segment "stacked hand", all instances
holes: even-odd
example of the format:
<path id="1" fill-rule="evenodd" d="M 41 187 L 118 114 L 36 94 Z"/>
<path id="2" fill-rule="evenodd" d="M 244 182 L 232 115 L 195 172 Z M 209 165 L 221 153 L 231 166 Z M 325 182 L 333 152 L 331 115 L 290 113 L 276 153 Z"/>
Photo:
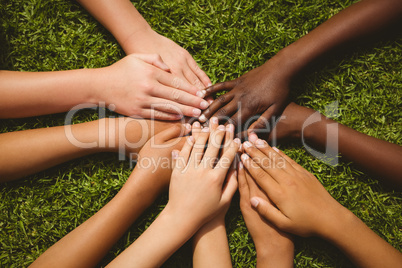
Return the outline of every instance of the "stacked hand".
<path id="1" fill-rule="evenodd" d="M 208 107 L 208 102 L 195 95 L 197 88 L 178 76 L 169 72 L 169 67 L 162 61 L 161 57 L 155 54 L 131 54 L 113 65 L 100 69 L 97 79 L 100 85 L 94 96 L 94 102 L 105 101 L 109 108 L 114 108 L 116 112 L 132 117 L 151 118 L 163 120 L 177 120 L 183 116 L 195 117 L 201 115 L 201 110 Z"/>
<path id="2" fill-rule="evenodd" d="M 249 130 L 265 129 L 269 125 L 272 116 L 280 115 L 286 105 L 289 91 L 289 81 L 290 77 L 286 73 L 280 69 L 280 64 L 274 58 L 263 65 L 234 80 L 217 84 L 206 89 L 203 93 L 207 96 L 225 90 L 230 91 L 217 99 L 204 111 L 200 117 L 200 121 L 204 122 L 211 117 L 215 116 L 222 120 L 227 121 L 237 126 L 243 125 L 250 126 Z"/>

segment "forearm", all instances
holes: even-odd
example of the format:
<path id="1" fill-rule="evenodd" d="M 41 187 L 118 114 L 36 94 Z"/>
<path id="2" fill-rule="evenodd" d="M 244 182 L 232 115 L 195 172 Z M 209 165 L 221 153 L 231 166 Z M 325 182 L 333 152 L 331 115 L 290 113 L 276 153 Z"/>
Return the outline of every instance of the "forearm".
<path id="1" fill-rule="evenodd" d="M 398 0 L 363 0 L 360 2 L 356 3 L 335 15 L 330 19 L 319 26 L 309 33 L 279 52 L 277 56 L 281 59 L 282 64 L 286 65 L 288 71 L 291 75 L 295 75 L 309 65 L 323 56 L 333 52 L 338 48 L 343 47 L 351 43 L 376 33 L 380 30 L 400 20 L 402 12 L 402 2 Z"/>
<path id="2" fill-rule="evenodd" d="M 220 220 L 221 221 L 214 220 L 209 223 L 205 225 L 194 235 L 193 240 L 193 267 L 232 267 L 231 259 L 230 254 L 225 225 L 224 219 Z"/>
<path id="3" fill-rule="evenodd" d="M 322 119 L 318 122 L 306 127 L 304 130 L 307 143 L 326 151 L 338 152 L 349 161 L 353 161 L 356 165 L 373 174 L 388 181 L 392 186 L 402 187 L 402 166 L 399 164 L 402 157 L 402 147 L 367 135 L 359 132 L 320 115 Z"/>
<path id="4" fill-rule="evenodd" d="M 26 72 L 0 71 L 0 93 L 2 97 L 0 100 L 0 118 L 10 118 L 27 117 L 68 111 L 70 109 L 79 104 L 83 104 L 87 107 L 95 106 L 94 93 L 98 85 L 97 83 L 102 77 L 97 69 L 83 69 L 76 70 L 38 73 Z"/>
<path id="5" fill-rule="evenodd" d="M 377 235 L 352 213 L 344 209 L 343 215 L 338 216 L 336 221 L 328 225 L 328 233 L 322 236 L 340 248 L 358 267 L 400 267 L 402 263 L 402 254 Z"/>
<path id="6" fill-rule="evenodd" d="M 50 248 L 33 263 L 31 267 L 94 267 L 132 224 L 147 207 L 153 202 L 162 189 L 156 185 L 143 180 L 141 185 L 137 183 L 138 178 L 134 171 L 122 189 L 109 203 L 93 216 L 81 225 L 67 235 Z"/>
<path id="7" fill-rule="evenodd" d="M 136 39 L 144 37 L 138 35 L 139 32 L 146 32 L 151 30 L 150 26 L 136 9 L 130 1 L 126 0 L 109 1 L 105 0 L 98 1 L 92 0 L 77 0 L 83 6 L 103 25 L 111 32 L 127 54 L 130 54 L 135 52 L 129 43 Z"/>
<path id="8" fill-rule="evenodd" d="M 29 175 L 72 159 L 84 156 L 99 151 L 99 139 L 98 135 L 99 121 L 91 122 L 65 127 L 70 127 L 71 133 L 70 140 L 66 133 L 64 126 L 55 127 L 22 131 L 0 134 L 0 146 L 1 150 L 0 159 L 0 181 L 7 181 Z M 79 141 L 82 146 L 78 146 L 73 141 Z"/>
<path id="9" fill-rule="evenodd" d="M 151 225 L 133 244 L 117 257 L 114 261 L 110 263 L 108 267 L 159 267 L 194 234 L 199 227 L 192 223 L 186 220 L 180 215 L 174 215 L 174 213 L 169 213 L 167 207 L 166 207 Z"/>
<path id="10" fill-rule="evenodd" d="M 294 259 L 294 244 L 291 238 L 283 236 L 279 241 L 275 241 L 271 240 L 264 243 L 257 243 L 255 244 L 257 256 L 257 267 L 268 267 L 266 268 L 273 267 L 271 268 L 280 267 L 293 267 Z"/>

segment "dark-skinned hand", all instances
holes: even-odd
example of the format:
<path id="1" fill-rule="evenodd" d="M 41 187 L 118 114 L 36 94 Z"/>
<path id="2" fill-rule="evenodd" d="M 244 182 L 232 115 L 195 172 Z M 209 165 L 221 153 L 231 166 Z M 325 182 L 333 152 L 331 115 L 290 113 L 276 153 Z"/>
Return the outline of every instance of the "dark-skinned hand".
<path id="1" fill-rule="evenodd" d="M 238 127 L 243 126 L 249 127 L 249 131 L 257 132 L 268 127 L 272 116 L 279 116 L 286 106 L 289 93 L 290 78 L 286 71 L 282 71 L 281 67 L 277 60 L 273 58 L 261 66 L 252 70 L 235 80 L 219 83 L 207 88 L 204 92 L 206 96 L 225 90 L 230 91 L 225 94 L 217 98 L 202 114 L 199 119 L 203 123 L 213 116 L 218 117 L 220 121 L 226 121 L 236 126 L 241 131 Z"/>

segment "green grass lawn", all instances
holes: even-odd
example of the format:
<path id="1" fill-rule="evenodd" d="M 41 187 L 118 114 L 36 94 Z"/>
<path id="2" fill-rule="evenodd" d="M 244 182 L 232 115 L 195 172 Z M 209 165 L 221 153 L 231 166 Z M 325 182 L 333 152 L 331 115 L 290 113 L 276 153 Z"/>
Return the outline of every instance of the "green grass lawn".
<path id="1" fill-rule="evenodd" d="M 188 49 L 213 82 L 233 79 L 262 64 L 282 48 L 296 40 L 353 2 L 336 0 L 217 1 L 159 0 L 139 0 L 135 5 L 154 29 Z M 72 161 L 14 183 L 0 184 L 0 267 L 26 267 L 49 247 L 100 209 L 118 192 L 131 172 L 129 163 L 119 160 L 115 154 L 99 154 Z M 326 105 L 334 101 L 339 100 L 339 122 L 372 136 L 402 145 L 402 36 L 372 43 L 329 61 L 321 68 L 302 77 L 292 89 L 294 100 L 300 104 L 323 111 Z M 123 57 L 124 53 L 114 38 L 75 1 L 59 0 L 50 1 L 34 0 L 28 1 L 0 0 L 0 69 L 25 71 L 50 71 L 107 66 Z M 319 178 L 331 195 L 360 218 L 373 230 L 398 250 L 402 250 L 402 194 L 378 183 L 377 178 L 366 175 L 348 163 L 341 163 L 335 167 L 329 166 L 312 156 L 299 145 L 280 145 L 286 153 Z M 353 265 L 341 252 L 325 241 L 315 238 L 296 238 L 295 267 L 348 267 Z M 253 267 L 256 260 L 254 245 L 242 219 L 238 203 L 239 199 L 236 195 L 227 217 L 227 230 L 234 267 Z M 130 244 L 149 226 L 167 202 L 167 196 L 162 196 L 132 227 L 99 265 L 105 265 Z M 0 132 L 6 132 L 63 125 L 64 113 L 17 120 L 0 120 Z M 191 249 L 187 244 L 170 258 L 164 267 L 191 267 Z M 97 119 L 98 115 L 93 110 L 81 112 L 75 119 L 75 123 Z"/>

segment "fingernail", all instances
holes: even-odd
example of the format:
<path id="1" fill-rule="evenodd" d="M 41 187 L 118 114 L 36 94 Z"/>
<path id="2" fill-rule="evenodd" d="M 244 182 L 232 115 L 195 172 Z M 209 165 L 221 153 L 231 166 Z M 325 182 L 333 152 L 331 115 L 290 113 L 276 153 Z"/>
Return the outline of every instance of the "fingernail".
<path id="1" fill-rule="evenodd" d="M 200 91 L 202 92 L 201 93 L 205 96 L 207 92 L 205 89 Z"/>
<path id="2" fill-rule="evenodd" d="M 242 163 L 242 162 L 237 163 L 239 164 L 239 169 L 243 169 L 244 167 Z"/>
<path id="3" fill-rule="evenodd" d="M 263 140 L 259 139 L 258 138 L 256 142 L 255 142 L 257 145 L 264 146 L 265 144 Z"/>
<path id="4" fill-rule="evenodd" d="M 191 125 L 187 123 L 183 125 L 185 126 L 185 128 L 189 130 L 191 130 Z"/>
<path id="5" fill-rule="evenodd" d="M 210 119 L 213 124 L 218 124 L 218 118 L 217 117 L 213 117 Z"/>
<path id="6" fill-rule="evenodd" d="M 198 128 L 201 126 L 199 122 L 197 121 L 193 123 L 193 127 Z"/>
<path id="7" fill-rule="evenodd" d="M 209 132 L 209 127 L 205 127 L 200 131 L 205 132 Z"/>
<path id="8" fill-rule="evenodd" d="M 219 130 L 224 131 L 225 130 L 225 126 L 221 125 L 219 125 L 218 128 Z"/>
<path id="9" fill-rule="evenodd" d="M 241 140 L 239 138 L 235 138 L 234 141 L 235 143 L 241 145 Z"/>
<path id="10" fill-rule="evenodd" d="M 172 153 L 172 159 L 177 159 L 178 157 L 178 151 L 177 150 L 173 150 Z"/>
<path id="11" fill-rule="evenodd" d="M 202 115 L 198 118 L 200 122 L 204 122 L 208 119 L 204 116 L 206 115 Z"/>
<path id="12" fill-rule="evenodd" d="M 249 139 L 251 142 L 255 142 L 256 139 L 258 139 L 257 135 L 253 132 L 252 131 L 249 135 Z"/>
<path id="13" fill-rule="evenodd" d="M 246 154 L 242 154 L 241 158 L 243 161 L 247 161 L 249 158 L 250 157 Z"/>
<path id="14" fill-rule="evenodd" d="M 212 83 L 208 83 L 207 86 L 208 87 L 212 86 Z"/>
<path id="15" fill-rule="evenodd" d="M 234 125 L 232 124 L 230 124 L 226 126 L 226 130 L 230 132 L 233 132 L 234 130 Z"/>
<path id="16" fill-rule="evenodd" d="M 257 208 L 259 204 L 259 200 L 257 198 L 253 197 L 254 198 L 251 198 L 250 202 L 253 207 Z"/>
<path id="17" fill-rule="evenodd" d="M 194 137 L 192 136 L 188 136 L 187 139 L 190 144 L 194 142 Z"/>
<path id="18" fill-rule="evenodd" d="M 198 97 L 203 98 L 205 95 L 201 92 L 203 91 L 197 91 L 196 94 Z"/>
<path id="19" fill-rule="evenodd" d="M 202 109 L 206 109 L 209 105 L 209 103 L 208 102 L 204 100 L 205 101 L 202 101 L 200 105 Z"/>
<path id="20" fill-rule="evenodd" d="M 197 117 L 198 116 L 201 114 L 201 110 L 199 109 L 193 109 L 193 116 Z"/>
<path id="21" fill-rule="evenodd" d="M 279 149 L 275 147 L 271 147 L 277 152 L 279 152 Z"/>
<path id="22" fill-rule="evenodd" d="M 207 102 L 210 104 L 211 104 L 215 101 L 212 99 Z"/>
<path id="23" fill-rule="evenodd" d="M 247 142 L 244 142 L 244 146 L 247 148 L 251 147 L 252 145 L 249 141 L 245 141 Z"/>

